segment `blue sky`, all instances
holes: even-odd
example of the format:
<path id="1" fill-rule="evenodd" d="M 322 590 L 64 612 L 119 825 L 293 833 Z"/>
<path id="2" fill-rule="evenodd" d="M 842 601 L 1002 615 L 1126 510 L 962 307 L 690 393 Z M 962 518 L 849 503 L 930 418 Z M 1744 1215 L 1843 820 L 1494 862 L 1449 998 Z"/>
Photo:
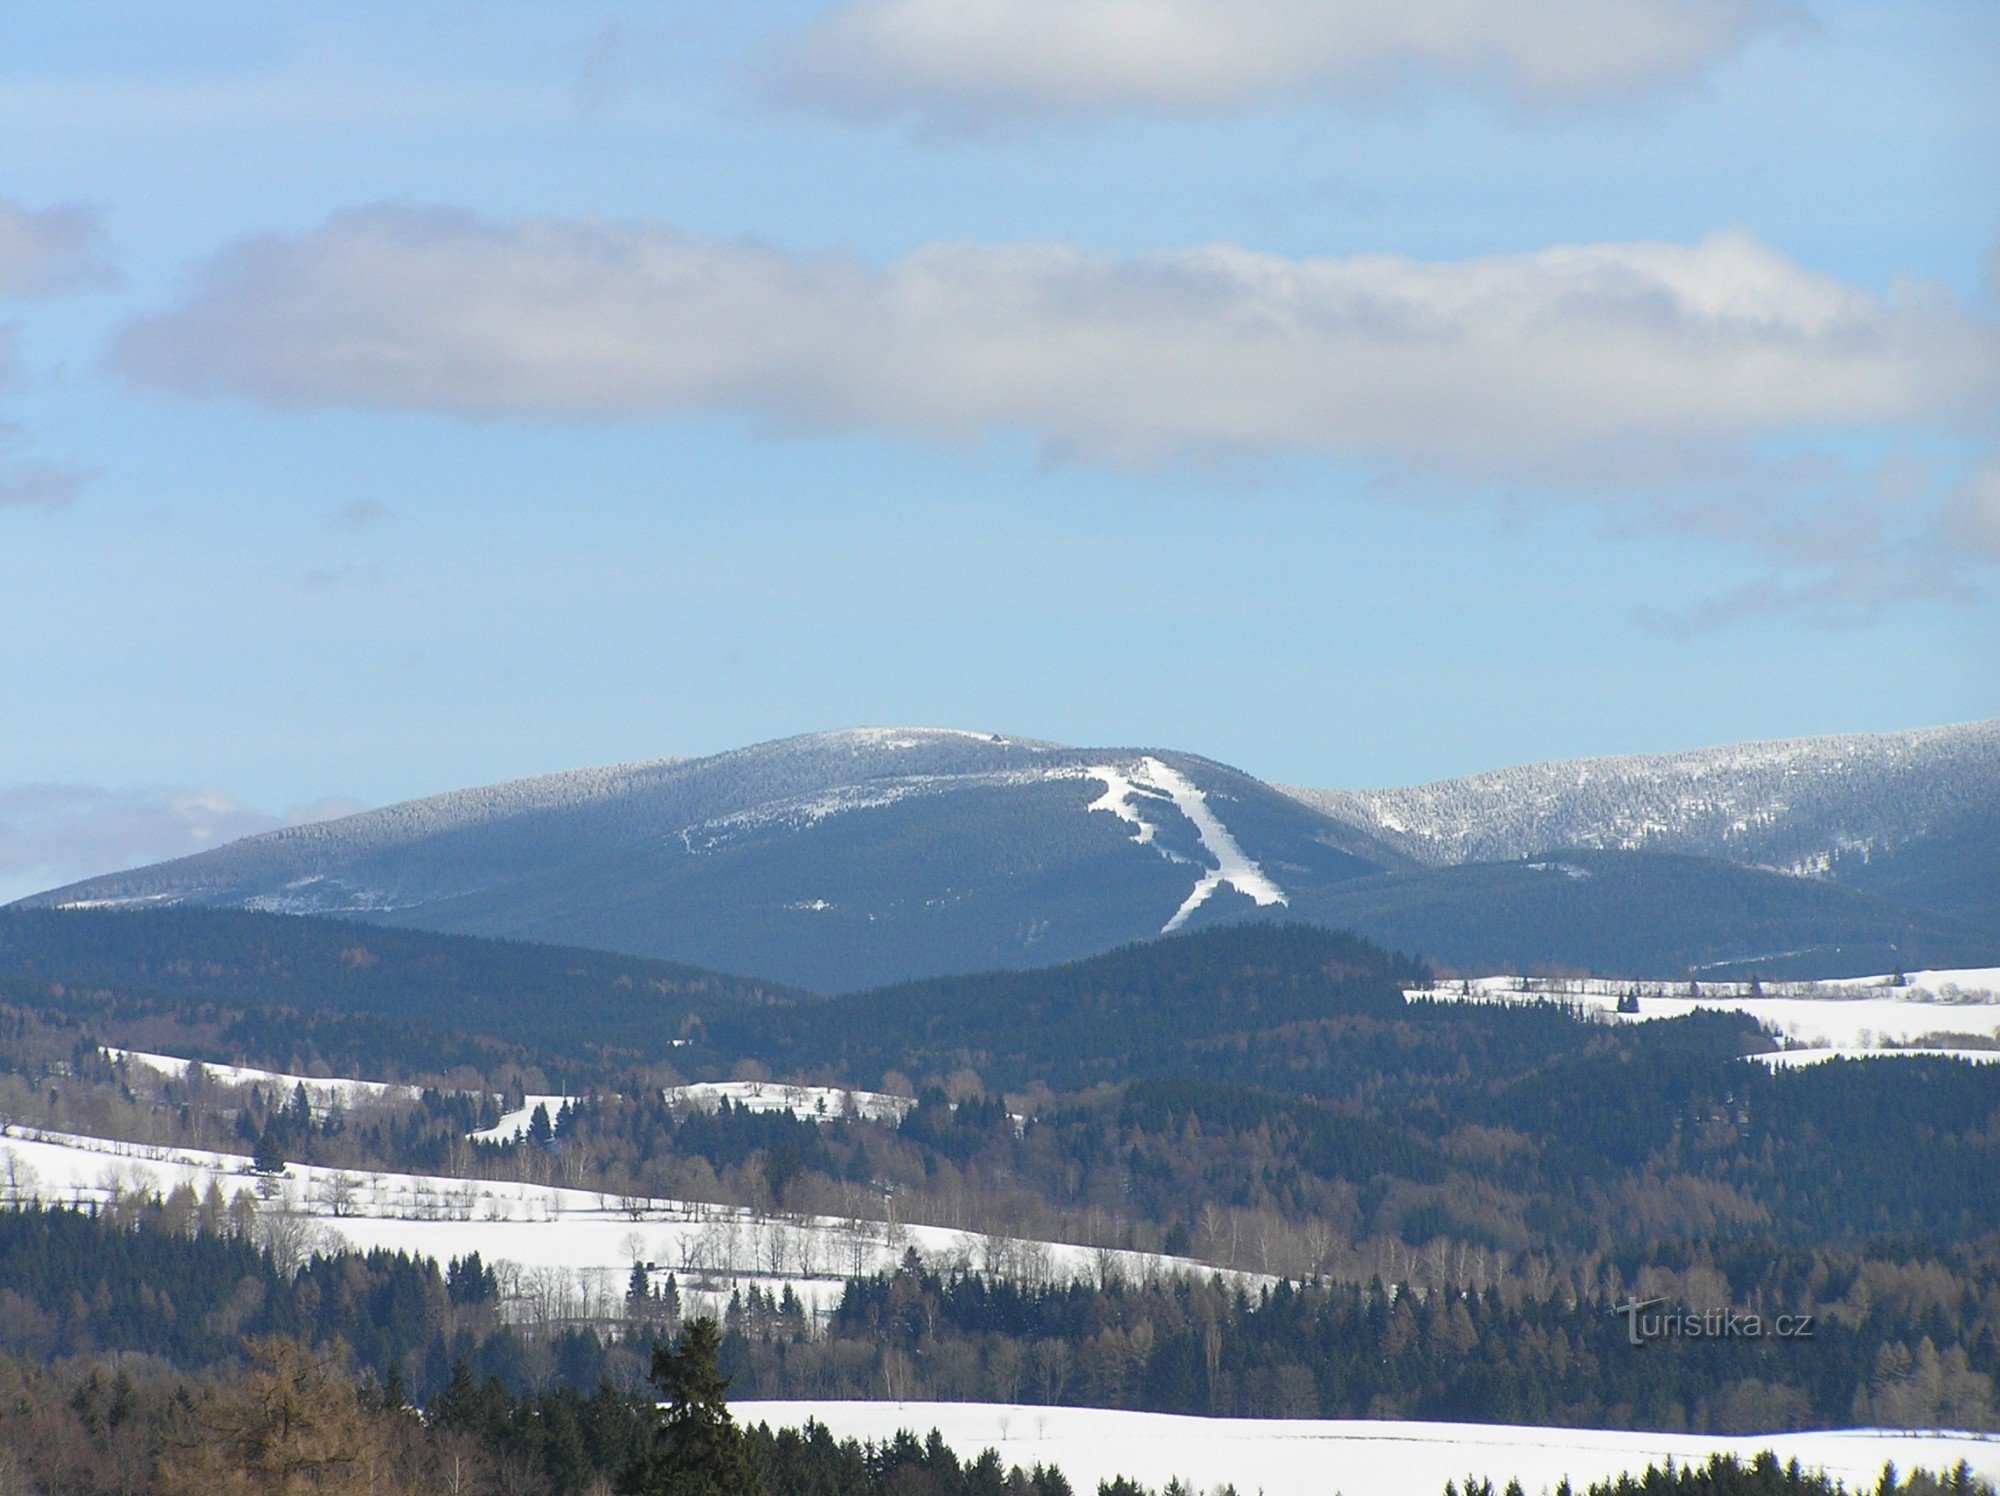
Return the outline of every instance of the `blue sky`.
<path id="1" fill-rule="evenodd" d="M 1268 778 L 1341 787 L 1410 782 L 1529 760 L 2000 716 L 2000 535 L 1995 284 L 2000 232 L 2000 12 L 1983 3 L 1765 5 L 1749 0 L 1380 5 L 1350 0 L 852 0 L 732 6 L 187 4 L 12 7 L 0 21 L 0 424 L 0 896 L 300 816 L 583 764 L 706 751 L 834 725 L 917 722 L 1205 752 Z"/>

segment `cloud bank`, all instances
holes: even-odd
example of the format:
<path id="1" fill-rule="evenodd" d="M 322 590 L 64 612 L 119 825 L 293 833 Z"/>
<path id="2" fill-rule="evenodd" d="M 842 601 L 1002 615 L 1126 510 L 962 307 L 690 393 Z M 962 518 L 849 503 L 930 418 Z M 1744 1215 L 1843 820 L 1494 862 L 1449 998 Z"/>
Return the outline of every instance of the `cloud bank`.
<path id="1" fill-rule="evenodd" d="M 95 212 L 75 205 L 32 210 L 12 200 L 0 199 L 0 298 L 42 297 L 109 284 L 116 278 L 102 256 L 102 228 Z"/>
<path id="2" fill-rule="evenodd" d="M 935 244 L 883 268 L 835 257 L 804 259 L 753 243 L 698 238 L 658 226 L 557 222 L 493 223 L 457 211 L 378 208 L 345 212 L 304 236 L 247 240 L 216 257 L 182 306 L 127 328 L 112 357 L 133 379 L 176 392 L 228 394 L 283 407 L 339 406 L 482 415 L 631 420 L 714 410 L 749 415 L 788 429 L 901 433 L 950 442 L 1023 432 L 1054 457 L 1142 468 L 1221 454 L 1323 453 L 1492 479 L 1567 478 L 1734 453 L 1771 434 L 1952 422 L 1989 404 L 2000 381 L 1997 330 L 1942 294 L 1912 286 L 1881 296 L 1803 268 L 1743 232 L 1693 243 L 1607 243 L 1437 264 L 1388 255 L 1293 259 L 1222 245 L 1120 259 L 1058 244 Z"/>
<path id="3" fill-rule="evenodd" d="M 781 57 L 777 88 L 790 98 L 859 119 L 908 113 L 947 129 L 1130 112 L 1182 115 L 1238 111 L 1272 97 L 1339 96 L 1421 81 L 1497 95 L 1519 102 L 1577 104 L 1619 100 L 1692 80 L 1782 13 L 1760 0 L 843 0 L 807 28 Z"/>
<path id="4" fill-rule="evenodd" d="M 90 786 L 43 784 L 0 789 L 0 903 L 93 876 L 196 853 L 258 832 L 349 814 L 363 808 L 356 802 L 328 798 L 275 816 L 255 810 L 216 790 L 185 788 L 108 789 Z"/>

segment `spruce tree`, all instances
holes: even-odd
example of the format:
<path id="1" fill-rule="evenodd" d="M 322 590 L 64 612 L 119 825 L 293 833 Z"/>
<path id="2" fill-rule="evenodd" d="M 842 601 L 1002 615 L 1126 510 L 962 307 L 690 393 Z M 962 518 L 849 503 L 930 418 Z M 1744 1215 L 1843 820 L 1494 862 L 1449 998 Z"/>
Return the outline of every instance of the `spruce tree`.
<path id="1" fill-rule="evenodd" d="M 253 1160 L 253 1171 L 261 1175 L 280 1175 L 286 1171 L 286 1159 L 277 1138 L 275 1129 L 267 1127 L 257 1143 Z"/>
<path id="2" fill-rule="evenodd" d="M 548 1148 L 554 1140 L 554 1131 L 546 1105 L 539 1102 L 531 1115 L 526 1134 L 526 1140 L 531 1147 Z"/>
<path id="3" fill-rule="evenodd" d="M 673 1349 L 664 1344 L 655 1349 L 650 1375 L 668 1405 L 657 1424 L 650 1449 L 627 1471 L 618 1488 L 628 1496 L 759 1496 L 763 1487 L 750 1465 L 743 1436 L 728 1412 L 725 1398 L 730 1379 L 720 1372 L 721 1330 L 712 1316 L 690 1321 Z"/>

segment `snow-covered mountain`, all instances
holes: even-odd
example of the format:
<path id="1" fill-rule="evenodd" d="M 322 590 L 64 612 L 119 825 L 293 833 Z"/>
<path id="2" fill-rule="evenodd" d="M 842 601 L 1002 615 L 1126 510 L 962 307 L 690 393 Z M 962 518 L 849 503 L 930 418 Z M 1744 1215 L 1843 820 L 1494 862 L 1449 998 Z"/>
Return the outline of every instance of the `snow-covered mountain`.
<path id="1" fill-rule="evenodd" d="M 139 908 L 192 904 L 352 918 L 449 933 L 507 937 L 661 957 L 832 992 L 933 975 L 1052 964 L 1167 932 L 1256 915 L 1322 923 L 1468 970 L 1564 968 L 1654 976 L 1740 966 L 1770 975 L 1836 976 L 1898 962 L 1962 965 L 2000 959 L 2000 723 L 1873 737 L 1812 739 L 1661 756 L 1537 765 L 1396 791 L 1280 790 L 1206 758 L 1167 750 L 1080 748 L 950 729 L 861 729 L 804 736 L 707 757 L 593 769 L 468 790 L 263 835 L 174 862 L 89 880 L 24 902 L 44 906 Z"/>
<path id="2" fill-rule="evenodd" d="M 1681 753 L 1540 763 L 1400 789 L 1345 791 L 1284 787 L 1289 794 L 1332 817 L 1366 828 L 1394 848 L 1431 867 L 1515 859 L 1571 848 L 1671 851 L 1834 880 L 1975 918 L 2000 914 L 2000 720 L 1899 733 L 1822 737 L 1737 745 Z"/>
<path id="3" fill-rule="evenodd" d="M 709 757 L 588 770 L 448 794 L 252 838 L 178 861 L 86 881 L 27 901 L 42 905 L 144 907 L 187 902 L 303 914 L 341 915 L 458 933 L 500 935 L 655 955 L 837 991 L 925 974 L 1056 962 L 1152 935 L 1258 911 L 1282 912 L 1294 895 L 1410 863 L 1377 840 L 1219 763 L 1169 750 L 1083 749 L 949 729 L 860 729 L 794 738 Z"/>

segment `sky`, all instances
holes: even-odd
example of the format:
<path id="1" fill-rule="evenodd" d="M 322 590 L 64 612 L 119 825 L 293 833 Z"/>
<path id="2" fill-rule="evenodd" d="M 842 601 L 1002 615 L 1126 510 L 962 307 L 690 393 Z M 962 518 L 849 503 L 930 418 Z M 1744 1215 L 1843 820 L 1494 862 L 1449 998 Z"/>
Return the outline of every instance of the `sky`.
<path id="1" fill-rule="evenodd" d="M 1987 0 L 746 0 L 741 5 L 76 3 L 0 10 L 0 899 L 289 822 L 521 775 L 724 748 L 842 725 L 952 725 L 1080 744 L 1179 747 L 1281 782 L 1370 788 L 1550 759 L 2000 717 L 2000 11 Z"/>

